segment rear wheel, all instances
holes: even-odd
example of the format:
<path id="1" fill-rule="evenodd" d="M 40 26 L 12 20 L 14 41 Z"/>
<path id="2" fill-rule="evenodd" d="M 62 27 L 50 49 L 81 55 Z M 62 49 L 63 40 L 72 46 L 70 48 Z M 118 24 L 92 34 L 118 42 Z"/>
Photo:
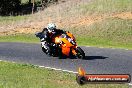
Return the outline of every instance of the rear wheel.
<path id="1" fill-rule="evenodd" d="M 76 58 L 80 59 L 84 59 L 85 58 L 85 54 L 83 50 L 79 47 L 76 48 L 77 55 L 76 53 Z"/>

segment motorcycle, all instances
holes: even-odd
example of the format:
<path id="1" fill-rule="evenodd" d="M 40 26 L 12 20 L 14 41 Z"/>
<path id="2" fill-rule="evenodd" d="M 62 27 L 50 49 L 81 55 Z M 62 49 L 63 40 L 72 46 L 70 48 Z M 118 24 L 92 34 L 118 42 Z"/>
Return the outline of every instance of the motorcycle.
<path id="1" fill-rule="evenodd" d="M 80 59 L 84 59 L 85 58 L 85 54 L 83 50 L 79 47 L 77 45 L 76 40 L 72 33 L 70 33 L 69 31 L 64 34 L 59 34 L 53 37 L 52 40 L 53 43 L 50 44 L 50 49 L 47 49 L 52 51 L 50 51 L 51 55 L 52 56 L 57 56 L 61 57 L 59 56 L 74 57 Z M 46 47 L 44 47 L 44 43 L 42 41 L 41 43 L 42 51 L 46 54 L 48 54 Z M 40 33 L 39 36 L 42 36 Z"/>

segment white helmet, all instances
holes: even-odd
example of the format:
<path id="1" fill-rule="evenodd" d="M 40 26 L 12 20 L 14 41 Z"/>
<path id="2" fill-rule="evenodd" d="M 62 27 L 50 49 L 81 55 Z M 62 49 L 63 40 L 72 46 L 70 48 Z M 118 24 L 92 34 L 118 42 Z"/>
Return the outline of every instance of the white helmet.
<path id="1" fill-rule="evenodd" d="M 54 30 L 55 28 L 56 30 L 56 25 L 52 23 L 48 24 L 47 28 L 49 32 L 53 32 Z"/>

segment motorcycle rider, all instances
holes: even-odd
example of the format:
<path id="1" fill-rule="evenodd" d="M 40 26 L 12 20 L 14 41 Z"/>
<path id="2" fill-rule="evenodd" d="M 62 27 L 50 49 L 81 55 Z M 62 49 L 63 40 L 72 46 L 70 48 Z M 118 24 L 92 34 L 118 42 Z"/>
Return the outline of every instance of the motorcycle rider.
<path id="1" fill-rule="evenodd" d="M 60 34 L 65 33 L 65 31 L 58 29 L 56 29 L 56 25 L 53 23 L 49 23 L 47 26 L 47 28 L 45 28 L 41 31 L 43 32 L 40 32 L 36 34 L 35 33 L 36 37 L 39 37 L 42 45 L 45 49 L 47 54 L 50 55 L 51 55 L 51 50 L 52 52 L 51 46 L 55 46 L 56 44 L 52 42 L 52 38 L 57 35 Z"/>

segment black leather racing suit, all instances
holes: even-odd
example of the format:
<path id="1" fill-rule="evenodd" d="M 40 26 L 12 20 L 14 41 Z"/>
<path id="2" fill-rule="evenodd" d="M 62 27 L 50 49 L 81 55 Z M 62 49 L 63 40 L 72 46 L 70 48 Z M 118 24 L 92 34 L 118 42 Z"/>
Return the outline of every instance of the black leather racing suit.
<path id="1" fill-rule="evenodd" d="M 47 52 L 48 52 L 50 53 L 46 53 L 50 55 L 51 53 L 51 46 L 55 43 L 52 42 L 52 38 L 57 35 L 60 34 L 67 33 L 65 31 L 58 29 L 54 29 L 52 33 L 49 33 L 48 29 L 46 28 L 45 28 L 41 31 L 43 32 L 38 33 L 41 43 L 45 43 L 44 44 L 47 50 Z M 37 34 L 36 36 L 38 37 Z"/>
<path id="2" fill-rule="evenodd" d="M 52 41 L 52 38 L 55 36 L 59 34 L 65 33 L 65 31 L 59 29 L 55 29 L 54 28 L 53 33 L 49 33 L 47 28 L 44 28 L 42 32 L 41 32 L 43 36 L 44 39 L 43 40 L 49 43 L 53 42 Z"/>

